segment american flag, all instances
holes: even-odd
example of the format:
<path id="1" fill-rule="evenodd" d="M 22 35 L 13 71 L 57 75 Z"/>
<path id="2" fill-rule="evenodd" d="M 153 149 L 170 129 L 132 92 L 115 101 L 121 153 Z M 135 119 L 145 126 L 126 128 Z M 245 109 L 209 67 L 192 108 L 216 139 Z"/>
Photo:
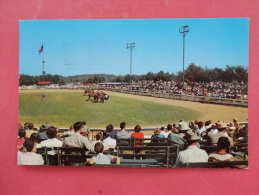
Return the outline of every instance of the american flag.
<path id="1" fill-rule="evenodd" d="M 39 51 L 38 50 L 39 54 L 41 54 L 42 51 L 43 53 L 43 43 L 42 45 Z"/>

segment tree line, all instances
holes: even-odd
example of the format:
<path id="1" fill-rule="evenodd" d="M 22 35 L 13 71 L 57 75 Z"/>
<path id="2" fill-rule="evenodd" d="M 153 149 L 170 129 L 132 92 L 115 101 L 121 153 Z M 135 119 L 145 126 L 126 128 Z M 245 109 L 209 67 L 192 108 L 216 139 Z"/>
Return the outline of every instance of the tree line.
<path id="1" fill-rule="evenodd" d="M 235 66 L 231 66 L 227 65 L 225 69 L 217 68 L 210 69 L 210 68 L 198 66 L 193 63 L 191 63 L 184 72 L 184 76 L 186 80 L 193 82 L 202 82 L 217 81 L 230 82 L 235 81 L 247 83 L 248 81 L 248 68 L 239 65 Z M 130 74 L 114 76 L 116 75 L 110 75 L 106 76 L 105 74 L 78 75 L 76 76 L 64 77 L 60 75 L 55 74 L 55 75 L 48 74 L 44 75 L 33 76 L 22 74 L 21 73 L 19 81 L 20 85 L 31 85 L 38 84 L 38 81 L 49 81 L 53 84 L 63 85 L 67 83 L 73 82 L 92 83 L 115 82 L 130 82 Z M 161 81 L 159 80 L 166 81 L 174 81 L 181 82 L 183 73 L 179 71 L 177 74 L 161 71 L 157 73 L 149 72 L 145 74 L 141 75 L 131 75 L 131 79 L 135 81 L 148 80 Z"/>
<path id="2" fill-rule="evenodd" d="M 248 71 L 247 67 L 244 67 L 239 65 L 235 66 L 231 66 L 227 65 L 225 69 L 217 68 L 210 69 L 206 67 L 204 69 L 200 66 L 198 66 L 193 63 L 191 63 L 186 69 L 184 72 L 184 76 L 185 80 L 188 80 L 192 82 L 200 82 L 219 81 L 228 82 L 237 81 L 240 83 L 242 82 L 247 83 L 248 81 Z M 183 72 L 178 72 L 177 74 L 161 71 L 157 73 L 148 72 L 147 74 L 141 75 L 132 75 L 132 80 L 137 81 L 143 80 L 166 81 L 172 81 L 182 82 L 183 74 Z M 124 76 L 121 75 L 114 78 L 113 77 L 111 81 L 116 82 L 129 82 L 130 80 L 130 75 L 128 74 Z"/>

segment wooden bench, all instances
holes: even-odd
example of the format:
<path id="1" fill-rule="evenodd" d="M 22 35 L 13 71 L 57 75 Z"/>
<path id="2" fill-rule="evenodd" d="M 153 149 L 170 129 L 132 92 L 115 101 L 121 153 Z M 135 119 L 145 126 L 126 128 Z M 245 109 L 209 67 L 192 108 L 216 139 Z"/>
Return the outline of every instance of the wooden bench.
<path id="1" fill-rule="evenodd" d="M 168 139 L 166 138 L 152 138 L 154 139 L 148 138 L 138 139 L 134 138 L 131 138 L 127 139 L 116 139 L 117 143 L 117 146 L 136 146 L 136 144 L 143 146 L 167 146 L 168 144 Z M 140 142 L 142 143 L 139 143 Z"/>
<path id="2" fill-rule="evenodd" d="M 146 164 L 153 165 L 164 166 L 169 167 L 175 160 L 178 154 L 178 147 L 176 146 L 147 146 L 145 147 L 117 147 L 117 157 L 118 155 L 121 159 L 122 157 L 122 164 L 125 159 L 130 160 L 132 160 L 128 163 L 134 163 L 134 159 L 137 163 L 142 164 L 145 162 Z M 138 161 L 135 160 L 140 160 Z"/>
<path id="3" fill-rule="evenodd" d="M 143 146 L 168 146 L 168 139 L 166 138 L 152 138 L 154 139 L 148 138 L 144 138 Z"/>
<path id="4" fill-rule="evenodd" d="M 81 161 L 86 161 L 86 158 L 91 158 L 91 157 L 96 154 L 87 154 L 85 153 L 89 151 L 85 148 L 80 148 L 62 147 L 47 147 L 43 148 L 37 149 L 38 153 L 40 153 L 43 157 L 46 165 L 50 165 L 49 160 L 53 155 L 49 155 L 48 152 L 48 151 L 55 150 L 57 151 L 57 157 L 58 161 L 57 165 L 61 165 L 65 164 L 70 161 L 73 162 L 78 160 Z"/>
<path id="5" fill-rule="evenodd" d="M 127 138 L 127 139 L 122 138 L 120 139 L 116 139 L 117 143 L 117 146 L 135 146 L 135 143 L 137 139 L 133 138 Z"/>
<path id="6" fill-rule="evenodd" d="M 99 164 L 87 165 L 84 163 L 72 163 L 71 166 L 84 166 L 99 167 L 151 167 L 147 164 Z"/>
<path id="7" fill-rule="evenodd" d="M 242 165 L 246 165 L 244 166 L 248 167 L 248 162 L 247 160 L 244 160 L 240 161 L 227 161 L 211 162 L 202 162 L 188 163 L 184 163 L 180 166 L 183 168 L 238 168 L 238 166 Z"/>
<path id="8" fill-rule="evenodd" d="M 218 149 L 217 146 L 205 146 L 201 145 L 200 148 L 201 149 L 205 150 L 208 154 L 215 152 L 217 152 Z M 233 147 L 229 147 L 229 149 L 227 151 L 228 153 L 232 153 L 230 152 L 232 151 L 234 147 L 232 146 Z"/>
<path id="9" fill-rule="evenodd" d="M 244 161 L 248 155 L 248 143 L 237 143 L 239 144 L 235 144 L 231 149 L 231 154 L 235 157 L 239 156 L 243 158 Z"/>

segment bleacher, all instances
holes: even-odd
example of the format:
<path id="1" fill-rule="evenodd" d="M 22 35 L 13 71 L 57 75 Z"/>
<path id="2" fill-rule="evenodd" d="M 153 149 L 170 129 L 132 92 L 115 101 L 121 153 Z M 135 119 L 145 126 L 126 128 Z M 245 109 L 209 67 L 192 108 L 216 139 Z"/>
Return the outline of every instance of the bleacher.
<path id="1" fill-rule="evenodd" d="M 120 164 L 100 165 L 92 165 L 90 166 L 125 167 L 173 167 L 176 160 L 178 154 L 182 149 L 180 150 L 178 146 L 171 146 L 169 140 L 166 138 L 156 138 L 151 139 L 151 136 L 146 136 L 142 139 L 131 138 L 127 139 L 116 139 L 117 143 L 116 148 L 110 149 L 105 151 L 104 154 L 108 154 L 113 155 L 120 157 Z M 43 157 L 46 165 L 53 165 L 53 159 L 56 160 L 54 165 L 65 166 L 86 166 L 85 161 L 91 158 L 97 154 L 93 153 L 90 153 L 87 149 L 83 148 L 55 147 L 51 148 L 42 148 L 37 150 Z M 223 168 L 221 167 L 237 168 L 241 166 L 246 167 L 248 166 L 248 143 L 236 143 L 235 141 L 235 145 L 229 148 L 227 152 L 235 157 L 235 161 L 227 162 L 219 162 L 215 163 L 211 162 L 205 163 L 186 163 L 181 166 L 189 168 Z M 204 150 L 209 154 L 217 151 L 217 146 L 208 146 L 206 140 L 204 140 L 199 142 L 198 148 L 199 147 Z M 51 150 L 56 150 L 57 154 L 55 158 L 47 153 Z M 98 131 L 105 131 L 102 129 L 95 129 L 91 133 Z M 59 133 L 61 133 L 65 131 L 61 128 Z M 150 131 L 150 129 L 148 128 L 143 130 Z M 131 128 L 130 131 L 134 131 Z M 141 147 L 135 147 L 138 145 Z M 120 131 L 116 129 L 115 131 Z"/>
<path id="2" fill-rule="evenodd" d="M 183 163 L 181 166 L 181 168 L 233 168 L 237 169 L 242 168 L 248 168 L 248 160 L 243 160 L 241 161 L 228 161 L 210 162 L 203 162 L 187 163 Z"/>
<path id="3" fill-rule="evenodd" d="M 103 153 L 108 154 L 115 155 L 121 158 L 120 165 L 110 164 L 112 165 L 90 165 L 93 166 L 124 167 L 172 167 L 174 164 L 177 156 L 179 152 L 179 148 L 176 146 L 168 146 L 165 139 L 156 139 L 162 142 L 150 142 L 148 138 L 143 138 L 143 143 L 141 147 L 135 147 L 136 139 L 131 138 L 129 139 L 117 139 L 118 146 L 114 149 L 107 150 Z M 87 159 L 91 158 L 97 154 L 93 153 L 89 153 L 88 149 L 81 148 L 55 147 L 53 148 L 44 148 L 38 149 L 38 153 L 42 154 L 45 161 L 45 165 L 51 165 L 50 160 L 54 156 L 48 155 L 48 151 L 53 150 L 57 151 L 56 159 L 57 157 L 57 165 L 74 166 L 84 166 Z M 248 154 L 247 144 L 237 144 L 229 148 L 228 153 L 232 154 L 237 159 L 239 156 L 239 160 L 228 162 L 224 162 L 192 163 L 186 163 L 182 165 L 182 167 L 189 168 L 222 168 L 227 167 L 232 168 L 236 168 L 241 167 L 237 165 L 248 166 L 248 162 L 247 158 Z M 208 154 L 218 150 L 216 146 L 207 146 L 201 145 L 200 148 L 206 151 Z"/>

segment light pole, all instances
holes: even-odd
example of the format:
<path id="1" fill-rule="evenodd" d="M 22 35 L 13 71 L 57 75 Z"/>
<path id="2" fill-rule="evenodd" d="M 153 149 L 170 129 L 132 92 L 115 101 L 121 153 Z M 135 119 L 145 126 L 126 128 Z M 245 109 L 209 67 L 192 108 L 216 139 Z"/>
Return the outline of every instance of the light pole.
<path id="1" fill-rule="evenodd" d="M 185 54 L 184 56 L 185 52 L 185 37 L 186 35 L 189 31 L 189 27 L 190 26 L 186 25 L 179 28 L 179 33 L 182 35 L 183 39 L 183 87 L 184 85 L 184 60 Z"/>
<path id="2" fill-rule="evenodd" d="M 132 67 L 132 51 L 135 46 L 135 43 L 127 43 L 126 46 L 127 44 L 127 49 L 130 48 L 130 83 L 131 85 L 131 81 Z"/>

